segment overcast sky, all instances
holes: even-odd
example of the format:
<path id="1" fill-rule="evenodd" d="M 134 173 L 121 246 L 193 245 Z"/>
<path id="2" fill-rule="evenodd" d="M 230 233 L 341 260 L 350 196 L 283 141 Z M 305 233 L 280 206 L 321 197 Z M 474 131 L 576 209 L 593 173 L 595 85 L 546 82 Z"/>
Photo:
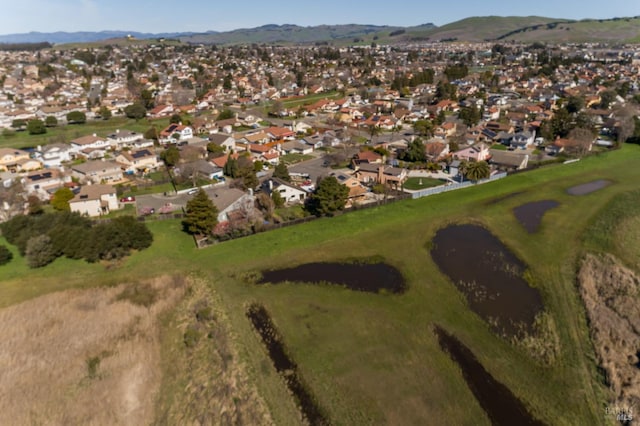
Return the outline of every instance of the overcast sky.
<path id="1" fill-rule="evenodd" d="M 49 32 L 58 31 L 90 31 L 115 30 L 149 32 L 224 31 L 241 28 L 248 28 L 269 24 L 294 24 L 305 26 L 324 24 L 346 24 L 350 23 L 401 26 L 411 26 L 431 22 L 442 25 L 471 16 L 525 16 L 532 15 L 568 19 L 624 17 L 640 15 L 640 0 L 584 0 L 580 2 L 563 0 L 512 1 L 496 0 L 397 0 L 393 1 L 371 0 L 364 2 L 344 0 L 317 0 L 312 2 L 283 0 L 274 1 L 264 0 L 226 1 L 202 0 L 181 1 L 171 0 L 4 0 L 0 17 L 0 34 L 22 33 L 33 31 Z"/>

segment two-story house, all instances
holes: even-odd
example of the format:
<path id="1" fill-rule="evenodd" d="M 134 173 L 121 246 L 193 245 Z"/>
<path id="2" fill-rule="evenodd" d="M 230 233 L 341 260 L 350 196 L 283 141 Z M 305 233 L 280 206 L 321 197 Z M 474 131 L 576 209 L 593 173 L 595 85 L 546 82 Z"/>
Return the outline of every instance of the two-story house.
<path id="1" fill-rule="evenodd" d="M 108 135 L 107 139 L 112 149 L 116 150 L 120 150 L 125 147 L 132 147 L 132 144 L 136 141 L 144 138 L 143 134 L 136 132 L 127 130 L 123 130 L 117 129 L 116 132 Z"/>
<path id="2" fill-rule="evenodd" d="M 110 211 L 120 209 L 115 188 L 110 185 L 84 185 L 73 199 L 69 201 L 69 205 L 72 212 L 77 212 L 82 215 L 93 217 L 109 214 Z"/>

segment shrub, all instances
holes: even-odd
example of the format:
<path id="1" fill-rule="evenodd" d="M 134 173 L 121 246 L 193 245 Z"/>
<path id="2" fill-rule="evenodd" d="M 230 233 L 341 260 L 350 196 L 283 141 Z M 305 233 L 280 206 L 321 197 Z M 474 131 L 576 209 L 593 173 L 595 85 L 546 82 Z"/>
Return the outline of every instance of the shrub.
<path id="1" fill-rule="evenodd" d="M 201 333 L 195 326 L 189 326 L 185 332 L 183 338 L 184 343 L 187 348 L 193 348 L 197 344 L 201 337 Z"/>
<path id="2" fill-rule="evenodd" d="M 12 260 L 13 256 L 12 252 L 5 246 L 4 245 L 0 245 L 0 265 L 3 265 L 8 263 Z"/>
<path id="3" fill-rule="evenodd" d="M 26 252 L 27 262 L 30 268 L 35 268 L 45 266 L 53 261 L 57 257 L 51 239 L 48 235 L 41 235 L 30 238 L 27 243 Z"/>

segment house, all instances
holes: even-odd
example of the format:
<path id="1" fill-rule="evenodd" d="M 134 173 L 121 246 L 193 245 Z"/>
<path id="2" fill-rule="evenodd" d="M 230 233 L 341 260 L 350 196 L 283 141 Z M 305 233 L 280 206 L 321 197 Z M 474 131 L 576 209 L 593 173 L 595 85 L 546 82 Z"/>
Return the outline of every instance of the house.
<path id="1" fill-rule="evenodd" d="M 339 172 L 335 172 L 330 174 L 337 179 L 339 183 L 346 186 L 349 190 L 348 199 L 351 204 L 359 199 L 363 197 L 370 191 L 360 183 L 360 181 L 353 176 L 350 176 Z"/>
<path id="2" fill-rule="evenodd" d="M 188 178 L 193 176 L 194 174 L 208 180 L 218 179 L 218 180 L 224 177 L 223 169 L 215 164 L 204 159 L 198 159 L 198 160 L 188 163 L 181 165 L 181 169 L 182 173 L 189 173 L 189 176 L 184 176 Z"/>
<path id="3" fill-rule="evenodd" d="M 258 159 L 264 163 L 267 163 L 274 166 L 279 164 L 280 158 L 280 153 L 276 150 L 272 150 L 270 151 L 265 153 L 259 156 Z"/>
<path id="4" fill-rule="evenodd" d="M 171 115 L 174 111 L 174 109 L 172 105 L 158 105 L 150 111 L 149 110 L 149 115 L 153 118 L 165 117 Z"/>
<path id="5" fill-rule="evenodd" d="M 73 157 L 74 152 L 70 145 L 57 143 L 59 144 L 51 144 L 39 149 L 41 161 L 43 162 L 44 167 L 59 167 L 65 162 L 71 161 Z"/>
<path id="6" fill-rule="evenodd" d="M 498 150 L 491 150 L 491 158 L 488 163 L 496 166 L 500 169 L 509 171 L 514 170 L 522 170 L 528 167 L 529 155 L 522 153 Z"/>
<path id="7" fill-rule="evenodd" d="M 123 180 L 123 172 L 120 164 L 114 161 L 105 161 L 95 160 L 71 166 L 72 176 L 78 179 L 82 182 L 91 182 L 97 184 L 109 182 L 117 182 Z"/>
<path id="8" fill-rule="evenodd" d="M 302 143 L 299 141 L 292 141 L 281 144 L 281 151 L 285 153 L 285 154 L 289 154 L 293 153 L 307 155 L 313 153 L 313 147 L 309 145 Z"/>
<path id="9" fill-rule="evenodd" d="M 530 147 L 534 144 L 535 140 L 536 133 L 535 131 L 529 132 L 531 131 L 522 131 L 524 132 L 519 132 L 514 135 L 510 143 L 510 147 L 514 149 L 526 149 Z"/>
<path id="10" fill-rule="evenodd" d="M 29 164 L 30 156 L 29 152 L 23 150 L 10 148 L 0 148 L 0 171 L 9 171 L 13 173 L 19 172 L 24 170 L 24 165 L 30 166 Z"/>
<path id="11" fill-rule="evenodd" d="M 384 159 L 383 160 L 383 156 L 376 152 L 367 150 L 364 150 L 354 155 L 352 162 L 356 168 L 360 164 L 364 163 L 375 164 L 382 164 Z"/>
<path id="12" fill-rule="evenodd" d="M 306 144 L 310 146 L 315 150 L 320 148 L 324 146 L 324 140 L 322 136 L 318 134 L 310 136 L 304 138 L 303 141 Z"/>
<path id="13" fill-rule="evenodd" d="M 156 154 L 147 149 L 140 149 L 142 150 L 127 151 L 123 151 L 116 157 L 116 161 L 122 164 L 128 173 L 148 173 L 158 168 L 159 164 Z"/>
<path id="14" fill-rule="evenodd" d="M 143 139 L 145 137 L 141 134 L 133 131 L 124 130 L 124 132 L 117 128 L 116 132 L 108 135 L 107 140 L 113 150 L 119 150 L 125 147 L 131 147 L 134 141 Z"/>
<path id="15" fill-rule="evenodd" d="M 96 149 L 101 150 L 105 150 L 111 147 L 110 143 L 107 139 L 97 136 L 94 132 L 94 134 L 81 137 L 70 141 L 71 147 L 76 153 L 80 153 L 83 151 L 87 151 L 83 154 L 87 155 L 90 151 Z"/>
<path id="16" fill-rule="evenodd" d="M 193 129 L 189 126 L 183 125 L 179 123 L 172 123 L 160 132 L 159 138 L 161 142 L 166 143 L 176 143 L 179 141 L 189 139 L 193 137 Z"/>
<path id="17" fill-rule="evenodd" d="M 407 170 L 402 168 L 397 168 L 379 164 L 371 164 L 363 163 L 358 166 L 354 174 L 357 179 L 364 184 L 391 184 L 396 186 L 400 186 L 407 180 Z"/>
<path id="18" fill-rule="evenodd" d="M 120 209 L 115 188 L 110 185 L 86 185 L 81 188 L 79 193 L 73 199 L 69 201 L 71 212 L 77 212 L 82 215 L 93 217 L 109 214 L 111 210 L 116 210 Z"/>
<path id="19" fill-rule="evenodd" d="M 216 207 L 218 211 L 218 222 L 220 223 L 229 221 L 230 217 L 234 212 L 239 211 L 247 213 L 251 213 L 255 207 L 255 196 L 250 193 L 246 193 L 236 188 L 217 187 L 215 188 L 208 188 L 205 191 Z"/>
<path id="20" fill-rule="evenodd" d="M 70 177 L 64 177 L 60 171 L 56 169 L 45 169 L 27 173 L 21 180 L 24 188 L 29 195 L 35 195 L 44 200 L 48 200 L 51 194 L 63 186 L 65 182 L 69 182 L 71 181 Z"/>
<path id="21" fill-rule="evenodd" d="M 449 144 L 447 143 L 436 141 L 432 141 L 434 142 L 429 142 L 425 144 L 425 149 L 427 160 L 432 162 L 436 162 L 442 159 L 448 155 L 450 151 Z"/>
<path id="22" fill-rule="evenodd" d="M 289 183 L 277 178 L 272 178 L 264 182 L 263 187 L 264 192 L 271 196 L 273 192 L 278 192 L 284 201 L 289 204 L 298 204 L 303 203 L 306 198 L 308 197 L 309 193 L 293 184 Z"/>
<path id="23" fill-rule="evenodd" d="M 295 132 L 287 128 L 283 127 L 270 127 L 264 130 L 269 135 L 272 140 L 291 140 L 295 138 Z"/>
<path id="24" fill-rule="evenodd" d="M 208 138 L 209 142 L 214 144 L 224 149 L 225 152 L 232 151 L 236 149 L 236 142 L 234 138 L 227 134 L 221 133 L 211 134 Z"/>
<path id="25" fill-rule="evenodd" d="M 453 157 L 459 160 L 474 161 L 486 161 L 490 156 L 489 148 L 485 143 L 480 143 L 470 147 L 464 148 L 460 150 L 453 153 Z"/>

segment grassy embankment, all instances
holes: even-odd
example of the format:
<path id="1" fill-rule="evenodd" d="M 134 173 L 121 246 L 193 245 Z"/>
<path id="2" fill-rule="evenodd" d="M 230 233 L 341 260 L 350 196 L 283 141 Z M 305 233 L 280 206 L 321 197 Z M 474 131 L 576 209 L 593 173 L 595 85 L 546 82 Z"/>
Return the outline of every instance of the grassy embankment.
<path id="1" fill-rule="evenodd" d="M 120 283 L 168 272 L 195 273 L 210 282 L 219 296 L 243 359 L 278 424 L 294 424 L 292 402 L 245 317 L 245 308 L 254 301 L 264 304 L 271 313 L 304 379 L 331 420 L 337 424 L 396 423 L 407 424 L 485 424 L 489 422 L 449 357 L 441 352 L 430 328 L 435 322 L 454 334 L 473 351 L 485 368 L 523 400 L 536 417 L 550 424 L 600 424 L 608 395 L 597 374 L 583 308 L 575 286 L 576 263 L 584 251 L 581 237 L 594 215 L 616 195 L 636 188 L 640 147 L 627 145 L 621 150 L 568 165 L 555 165 L 488 184 L 417 200 L 406 201 L 221 244 L 198 252 L 175 220 L 149 224 L 156 238 L 151 249 L 136 254 L 106 274 L 103 266 L 60 259 L 43 270 L 29 271 L 20 257 L 2 269 L 3 282 L 0 286 L 0 303 L 5 306 L 58 289 Z M 561 344 L 560 356 L 552 366 L 542 366 L 521 349 L 494 335 L 486 324 L 465 306 L 465 300 L 438 270 L 428 254 L 429 241 L 437 230 L 448 223 L 471 220 L 485 224 L 530 266 L 530 283 L 540 289 L 547 309 L 557 325 Z M 409 292 L 400 296 L 355 293 L 344 289 L 290 284 L 258 287 L 245 283 L 243 277 L 258 270 L 313 261 L 332 261 L 346 257 L 380 255 L 402 271 L 409 283 Z M 562 204 L 545 215 L 540 232 L 530 236 L 515 219 L 511 211 L 516 205 L 543 199 L 555 199 Z M 567 187 L 597 179 L 608 179 L 616 182 L 604 190 L 582 197 L 567 196 Z M 516 196 L 491 204 L 491 200 L 519 192 Z"/>

